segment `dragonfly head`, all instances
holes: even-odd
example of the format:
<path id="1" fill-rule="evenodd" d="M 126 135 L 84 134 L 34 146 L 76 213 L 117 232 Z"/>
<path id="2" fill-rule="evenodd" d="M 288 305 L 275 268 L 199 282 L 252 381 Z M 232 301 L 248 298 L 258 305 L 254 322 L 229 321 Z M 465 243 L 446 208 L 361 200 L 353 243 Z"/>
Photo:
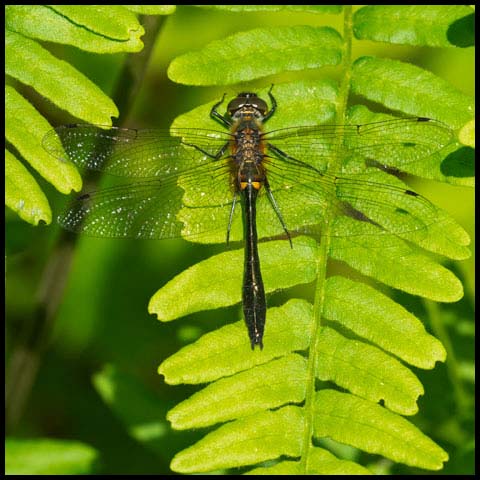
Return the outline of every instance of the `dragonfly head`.
<path id="1" fill-rule="evenodd" d="M 252 109 L 257 112 L 263 117 L 268 112 L 268 106 L 266 102 L 257 96 L 257 94 L 248 92 L 244 92 L 239 94 L 238 94 L 236 98 L 229 102 L 227 109 L 229 115 L 233 118 L 237 112 L 242 111 L 251 111 Z"/>

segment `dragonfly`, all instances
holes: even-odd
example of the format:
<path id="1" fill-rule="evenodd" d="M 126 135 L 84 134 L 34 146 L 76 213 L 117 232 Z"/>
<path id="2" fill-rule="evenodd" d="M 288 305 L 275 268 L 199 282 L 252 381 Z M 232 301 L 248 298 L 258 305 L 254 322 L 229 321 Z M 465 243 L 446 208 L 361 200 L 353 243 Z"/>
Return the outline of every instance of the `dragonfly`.
<path id="1" fill-rule="evenodd" d="M 78 124 L 60 126 L 48 132 L 43 141 L 44 149 L 62 162 L 73 162 L 76 166 L 130 179 L 127 183 L 79 195 L 57 221 L 67 230 L 96 237 L 149 239 L 183 238 L 200 242 L 236 241 L 243 238 L 245 255 L 242 294 L 243 311 L 252 350 L 258 345 L 262 350 L 267 308 L 265 289 L 261 272 L 258 244 L 260 238 L 285 238 L 293 248 L 292 238 L 297 234 L 320 235 L 327 208 L 336 215 L 346 215 L 370 223 L 394 236 L 422 231 L 428 227 L 432 206 L 428 200 L 408 188 L 374 181 L 362 174 L 334 174 L 329 171 L 330 162 L 339 156 L 358 156 L 386 165 L 393 156 L 408 165 L 432 155 L 451 141 L 452 133 L 449 127 L 435 120 L 421 117 L 400 118 L 366 124 L 297 126 L 268 131 L 265 124 L 277 112 L 277 102 L 272 92 L 273 84 L 268 93 L 270 104 L 253 92 L 241 92 L 228 103 L 225 114 L 218 112 L 226 95 L 211 108 L 210 115 L 223 129 L 187 128 L 173 127 L 168 130 L 143 130 Z M 261 220 L 262 231 L 257 230 L 257 213 Z M 244 215 L 236 214 L 240 208 Z"/>

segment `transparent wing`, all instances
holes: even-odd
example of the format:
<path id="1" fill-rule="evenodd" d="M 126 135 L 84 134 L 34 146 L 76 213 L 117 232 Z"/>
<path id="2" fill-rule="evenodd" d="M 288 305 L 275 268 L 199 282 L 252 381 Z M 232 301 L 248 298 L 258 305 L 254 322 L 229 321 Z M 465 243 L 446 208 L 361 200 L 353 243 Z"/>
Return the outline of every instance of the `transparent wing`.
<path id="1" fill-rule="evenodd" d="M 374 160 L 383 165 L 400 168 L 405 165 L 420 161 L 440 150 L 453 140 L 453 131 L 447 126 L 435 120 L 419 117 L 410 117 L 356 125 L 328 125 L 287 128 L 265 133 L 263 138 L 276 147 L 290 156 L 312 164 L 320 170 L 325 171 L 330 160 L 337 155 L 359 155 L 365 158 Z"/>
<path id="2" fill-rule="evenodd" d="M 233 137 L 229 132 L 198 129 L 147 130 L 111 129 L 88 125 L 58 127 L 44 138 L 44 148 L 61 161 L 72 161 L 79 166 L 121 176 L 136 177 L 143 180 L 80 196 L 59 220 L 66 229 L 101 237 L 170 238 L 181 236 L 200 241 L 224 241 L 233 199 L 232 169 L 228 146 Z M 325 172 L 330 160 L 354 154 L 373 159 L 383 164 L 419 161 L 445 146 L 452 139 L 452 131 L 439 122 L 418 118 L 408 118 L 358 125 L 327 125 L 311 127 L 293 127 L 263 134 L 267 147 L 265 162 L 270 186 L 288 229 L 292 232 L 316 232 L 327 207 L 337 215 L 349 215 L 375 223 L 383 229 L 397 235 L 423 232 L 438 219 L 435 208 L 429 202 L 381 172 L 332 176 Z M 284 233 L 278 218 L 263 188 L 258 203 L 259 236 L 273 236 Z M 231 240 L 242 239 L 242 222 L 238 207 L 233 220 Z"/>
<path id="3" fill-rule="evenodd" d="M 48 152 L 61 161 L 70 161 L 83 168 L 105 172 L 113 175 L 140 179 L 133 182 L 81 195 L 72 202 L 67 211 L 58 218 L 59 223 L 67 230 L 98 237 L 162 239 L 182 236 L 199 240 L 205 231 L 222 230 L 224 239 L 228 220 L 228 209 L 233 197 L 227 156 L 229 152 L 224 146 L 231 140 L 230 132 L 197 129 L 141 130 L 118 128 L 107 128 L 96 125 L 66 125 L 52 130 L 44 137 L 43 146 Z M 194 224 L 186 225 L 178 220 L 176 215 L 182 207 L 196 210 L 197 218 Z M 217 205 L 225 205 L 226 215 L 220 216 L 213 222 L 210 207 L 200 208 L 213 203 Z M 223 148 L 226 153 L 214 159 Z"/>
<path id="4" fill-rule="evenodd" d="M 193 171 L 186 172 L 182 175 L 172 175 L 161 178 L 147 179 L 103 189 L 81 195 L 73 201 L 67 210 L 58 219 L 61 226 L 70 231 L 81 233 L 96 237 L 157 239 L 185 237 L 200 241 L 204 232 L 221 231 L 224 239 L 228 220 L 228 205 L 231 205 L 232 197 L 229 180 L 230 172 L 228 165 L 223 161 L 209 160 Z M 196 211 L 196 222 L 188 225 L 180 221 L 176 215 L 183 209 Z M 215 175 L 215 194 L 210 196 L 207 204 L 196 199 L 202 197 L 201 191 L 208 192 L 212 185 L 211 174 Z M 216 202 L 215 206 L 226 212 L 212 220 L 212 202 Z"/>
<path id="5" fill-rule="evenodd" d="M 203 162 L 206 156 L 215 156 L 226 143 L 232 140 L 230 132 L 203 129 L 139 130 L 90 125 L 65 125 L 52 130 L 43 138 L 44 149 L 61 161 L 71 161 L 77 165 L 88 169 L 104 171 L 113 175 L 144 178 L 162 176 L 185 171 Z M 413 117 L 356 125 L 327 125 L 285 128 L 263 134 L 263 138 L 289 156 L 311 164 L 321 171 L 325 171 L 329 160 L 339 154 L 353 153 L 375 160 L 384 165 L 391 165 L 397 167 L 421 160 L 447 145 L 453 138 L 453 131 L 441 122 L 419 117 Z"/>
<path id="6" fill-rule="evenodd" d="M 230 132 L 196 129 L 148 130 L 141 130 L 89 125 L 64 125 L 56 128 L 47 133 L 43 140 L 43 148 L 60 161 L 73 163 L 82 168 L 105 172 L 113 175 L 138 178 L 161 177 L 178 174 L 204 163 L 205 157 L 214 156 L 231 138 Z M 190 147 L 195 144 L 198 148 Z"/>
<path id="7" fill-rule="evenodd" d="M 296 199 L 294 203 L 306 206 L 316 203 L 321 209 L 331 208 L 334 215 L 350 215 L 362 219 L 367 219 L 396 235 L 411 234 L 426 235 L 428 227 L 439 220 L 438 210 L 428 200 L 409 189 L 396 178 L 374 168 L 357 174 L 331 175 L 325 172 L 329 163 L 335 159 L 340 164 L 351 155 L 374 160 L 383 165 L 393 165 L 398 168 L 409 163 L 424 160 L 450 143 L 453 138 L 452 130 L 440 122 L 425 118 L 411 117 L 359 125 L 330 125 L 289 128 L 267 133 L 263 136 L 268 142 L 270 159 L 266 162 L 270 182 L 273 190 L 295 192 Z M 294 209 L 287 209 L 286 214 L 294 226 L 306 222 L 304 210 L 296 214 Z"/>
<path id="8" fill-rule="evenodd" d="M 272 191 L 287 226 L 291 231 L 307 232 L 311 231 L 321 235 L 316 226 L 321 223 L 326 212 L 334 216 L 346 215 L 362 221 L 368 221 L 395 235 L 404 236 L 427 235 L 429 226 L 437 221 L 437 209 L 426 199 L 404 186 L 401 181 L 389 174 L 373 169 L 363 173 L 346 176 L 334 176 L 316 171 L 310 167 L 279 160 L 268 164 L 268 176 Z"/>
<path id="9" fill-rule="evenodd" d="M 327 211 L 334 216 L 344 215 L 376 225 L 380 235 L 389 234 L 402 237 L 421 244 L 429 236 L 432 225 L 440 228 L 439 210 L 426 199 L 409 189 L 397 178 L 374 168 L 362 175 L 334 176 L 322 173 L 307 164 L 280 158 L 270 159 L 266 162 L 268 182 L 281 216 L 290 234 L 302 233 L 320 236 L 324 234 L 320 227 Z M 207 221 L 202 230 L 205 234 L 200 241 L 224 242 L 233 191 L 229 190 L 223 197 L 217 195 L 214 184 L 190 182 L 189 186 L 183 182 L 186 192 L 183 198 L 183 206 L 178 217 L 185 226 L 184 231 L 197 233 L 203 222 Z M 257 221 L 259 238 L 270 238 L 285 235 L 282 224 L 267 194 L 266 188 L 262 188 L 257 200 Z M 230 238 L 234 240 L 242 239 L 242 219 L 238 208 L 234 216 Z M 223 224 L 223 230 L 215 230 L 212 225 Z"/>

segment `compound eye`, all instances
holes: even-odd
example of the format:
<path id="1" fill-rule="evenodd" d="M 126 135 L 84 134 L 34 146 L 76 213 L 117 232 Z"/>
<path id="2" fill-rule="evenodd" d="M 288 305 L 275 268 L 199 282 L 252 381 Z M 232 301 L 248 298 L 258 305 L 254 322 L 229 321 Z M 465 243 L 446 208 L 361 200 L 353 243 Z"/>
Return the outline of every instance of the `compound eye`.
<path id="1" fill-rule="evenodd" d="M 265 115 L 268 110 L 268 106 L 266 102 L 263 100 L 257 97 L 254 99 L 252 99 L 251 103 L 253 107 L 254 107 L 263 115 Z"/>
<path id="2" fill-rule="evenodd" d="M 268 110 L 268 106 L 266 102 L 260 98 L 254 93 L 241 93 L 229 103 L 227 109 L 228 113 L 232 116 L 240 109 L 244 107 L 251 107 L 258 111 L 263 117 Z"/>
<path id="3" fill-rule="evenodd" d="M 236 98 L 229 102 L 228 107 L 227 105 L 227 110 L 230 116 L 233 116 L 235 112 L 244 106 L 246 102 L 246 98 L 238 96 Z"/>

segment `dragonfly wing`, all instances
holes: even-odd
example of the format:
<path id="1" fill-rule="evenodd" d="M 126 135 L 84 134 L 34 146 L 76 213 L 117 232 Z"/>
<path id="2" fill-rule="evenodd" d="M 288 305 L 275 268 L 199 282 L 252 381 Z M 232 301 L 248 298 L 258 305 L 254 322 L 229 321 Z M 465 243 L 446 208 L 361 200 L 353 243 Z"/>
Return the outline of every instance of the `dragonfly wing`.
<path id="1" fill-rule="evenodd" d="M 317 235 L 326 211 L 331 216 L 349 216 L 361 221 L 372 223 L 379 227 L 383 235 L 387 232 L 407 238 L 424 237 L 428 232 L 428 227 L 438 221 L 438 211 L 428 200 L 409 189 L 398 178 L 373 168 L 363 174 L 339 175 L 335 176 L 324 173 L 303 162 L 278 157 L 268 163 L 268 178 L 272 190 L 288 229 L 306 233 L 310 231 Z"/>
<path id="2" fill-rule="evenodd" d="M 323 212 L 328 208 L 332 215 L 348 215 L 358 219 L 371 222 L 392 234 L 411 237 L 425 235 L 429 227 L 438 220 L 438 211 L 429 201 L 413 192 L 395 177 L 377 169 L 363 169 L 358 173 L 334 175 L 327 173 L 333 162 L 343 165 L 345 160 L 352 156 L 373 160 L 383 165 L 404 165 L 422 160 L 441 149 L 453 140 L 452 130 L 440 122 L 423 118 L 413 117 L 388 120 L 359 125 L 327 125 L 286 128 L 264 134 L 269 150 L 269 157 L 266 163 L 271 187 L 278 197 L 285 196 L 285 200 L 278 201 L 285 214 L 287 226 L 292 229 L 305 229 L 305 224 L 316 219 L 322 220 Z"/>
<path id="3" fill-rule="evenodd" d="M 230 138 L 230 133 L 198 129 L 146 130 L 141 130 L 90 125 L 68 125 L 58 127 L 47 133 L 43 140 L 43 148 L 62 162 L 72 162 L 82 168 L 100 171 L 119 176 L 144 178 L 174 175 L 202 164 L 205 160 L 214 157 Z M 198 148 L 190 146 L 195 144 Z"/>
<path id="4" fill-rule="evenodd" d="M 172 188 L 163 189 L 160 180 L 149 180 L 100 190 L 82 195 L 73 201 L 65 213 L 58 217 L 58 223 L 67 230 L 95 237 L 122 238 L 149 238 L 153 239 L 179 237 L 182 225 L 177 222 L 173 214 L 166 213 L 177 211 L 181 205 L 181 189 L 176 190 Z M 169 193 L 169 197 L 162 197 L 162 190 Z"/>
<path id="5" fill-rule="evenodd" d="M 266 133 L 264 137 L 276 147 L 292 157 L 311 163 L 321 171 L 326 171 L 330 163 L 339 155 L 342 160 L 351 155 L 358 155 L 366 159 L 374 160 L 382 165 L 398 168 L 420 161 L 437 152 L 453 141 L 454 137 L 453 132 L 449 127 L 439 121 L 418 117 L 394 119 L 358 125 L 324 125 L 288 128 Z"/>
<path id="6" fill-rule="evenodd" d="M 194 241 L 201 241 L 204 236 L 213 232 L 222 231 L 224 240 L 226 233 L 226 229 L 232 195 L 228 188 L 229 171 L 226 167 L 220 168 L 217 161 L 211 161 L 202 165 L 204 172 L 190 171 L 180 175 L 172 175 L 163 179 L 159 178 L 147 179 L 103 189 L 82 195 L 75 199 L 65 213 L 60 216 L 58 221 L 65 229 L 95 237 L 123 238 L 162 239 L 184 237 Z M 213 196 L 206 201 L 201 202 L 202 196 L 200 190 L 206 190 L 207 173 L 211 171 L 215 171 L 219 186 Z M 212 221 L 212 208 L 216 208 L 216 216 L 226 219 L 223 223 Z M 195 212 L 193 217 L 187 213 L 191 211 Z"/>

